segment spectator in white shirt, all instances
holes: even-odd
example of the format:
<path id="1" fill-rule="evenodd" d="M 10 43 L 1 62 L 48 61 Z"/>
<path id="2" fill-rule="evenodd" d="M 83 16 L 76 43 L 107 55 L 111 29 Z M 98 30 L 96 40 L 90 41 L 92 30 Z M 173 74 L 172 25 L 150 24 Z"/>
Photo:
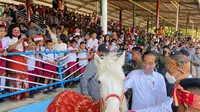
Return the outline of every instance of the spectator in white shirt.
<path id="1" fill-rule="evenodd" d="M 88 51 L 92 51 L 90 50 L 94 51 L 97 51 L 98 44 L 98 40 L 96 39 L 97 35 L 95 32 L 92 32 L 91 37 L 87 42 Z"/>
<path id="2" fill-rule="evenodd" d="M 35 70 L 36 62 L 35 57 L 36 59 L 36 55 L 35 54 L 30 54 L 32 55 L 28 55 L 27 62 L 28 66 L 29 64 L 28 69 L 28 73 L 37 74 Z M 28 49 L 25 51 L 29 52 L 33 52 L 34 53 L 36 50 L 36 42 L 32 41 L 29 45 Z M 35 80 L 35 76 L 29 75 L 28 76 L 28 80 L 32 82 L 36 81 Z M 29 98 L 34 98 L 34 94 L 33 93 L 35 92 L 31 91 L 29 95 Z M 34 85 L 35 84 L 29 83 L 29 88 L 32 88 Z"/>
<path id="3" fill-rule="evenodd" d="M 36 52 L 40 52 L 40 54 L 36 54 L 37 61 L 36 62 L 36 67 L 43 68 L 43 63 L 41 61 L 43 60 L 42 57 L 43 59 L 42 52 L 45 51 L 44 42 L 44 38 L 41 36 L 37 36 L 39 37 L 34 38 L 34 42 L 35 40 L 37 44 L 36 51 Z M 43 70 L 36 68 L 35 69 L 35 73 L 39 75 L 43 76 Z M 38 77 L 36 77 L 36 82 L 40 83 L 42 78 Z M 36 86 L 38 86 L 37 84 Z"/>
<path id="4" fill-rule="evenodd" d="M 48 31 L 49 31 L 50 36 L 53 42 L 53 44 L 57 44 L 58 42 L 57 36 L 56 27 L 52 26 L 50 30 L 49 26 L 46 26 Z"/>
<path id="5" fill-rule="evenodd" d="M 71 40 L 70 44 L 71 42 L 71 45 L 68 49 L 69 54 L 67 55 L 69 55 L 67 59 L 68 63 L 67 62 L 67 67 L 70 67 L 68 71 L 69 73 L 70 76 L 71 74 L 70 78 L 74 78 L 74 75 L 73 77 L 74 73 L 73 75 L 74 71 L 77 70 L 77 65 L 76 64 L 77 58 L 77 54 L 76 54 L 78 51 L 77 47 L 76 49 L 77 42 L 75 40 Z M 74 83 L 70 82 L 69 87 L 73 88 L 74 87 Z"/>
<path id="6" fill-rule="evenodd" d="M 74 39 L 77 43 L 76 48 L 79 48 L 80 43 L 80 39 L 81 39 L 79 35 L 75 35 L 73 38 L 73 41 Z"/>
<path id="7" fill-rule="evenodd" d="M 61 27 L 57 27 L 56 29 L 57 39 L 61 34 Z"/>
<path id="8" fill-rule="evenodd" d="M 57 71 L 56 67 L 58 64 L 58 60 L 59 56 L 55 53 L 50 53 L 52 54 L 43 54 L 43 60 L 47 62 L 49 64 L 44 64 L 44 69 L 50 70 L 55 72 Z M 46 47 L 45 52 L 52 51 L 53 51 L 53 42 L 51 40 L 47 40 L 46 43 Z M 44 76 L 49 77 L 53 77 L 57 75 L 57 74 L 45 71 L 44 72 Z M 55 90 L 55 88 L 51 86 L 49 89 L 45 88 L 43 92 L 44 92 L 44 94 L 48 93 L 50 91 L 54 92 Z M 45 79 L 44 83 L 47 84 L 48 84 L 48 81 L 50 84 L 53 83 L 53 80 Z"/>
<path id="9" fill-rule="evenodd" d="M 165 82 L 164 77 L 160 74 L 152 70 L 155 68 L 157 62 L 157 58 L 156 53 L 149 51 L 150 52 L 145 52 L 142 58 L 143 62 L 143 69 L 141 70 L 135 70 L 128 74 L 128 75 L 125 81 L 125 91 L 126 91 L 130 88 L 132 88 L 133 97 L 132 98 L 132 110 L 136 110 L 148 108 L 163 104 L 164 102 L 168 100 L 167 95 Z M 167 108 L 167 110 L 171 112 L 171 106 L 166 106 L 168 107 L 163 106 L 163 108 Z"/>
<path id="10" fill-rule="evenodd" d="M 112 39 L 111 44 L 109 47 L 110 47 L 110 52 L 113 53 L 117 52 L 118 51 L 117 40 L 116 39 Z"/>
<path id="11" fill-rule="evenodd" d="M 87 64 L 88 64 L 88 54 L 86 49 L 86 45 L 85 42 L 81 42 L 80 45 L 80 47 L 78 55 L 79 63 L 79 67 L 81 67 L 81 70 L 80 68 L 79 72 L 81 75 L 83 73 L 85 69 Z"/>
<path id="12" fill-rule="evenodd" d="M 6 50 L 9 46 L 9 40 L 7 36 L 7 38 L 3 36 L 7 35 L 6 34 L 6 27 L 2 25 L 0 25 L 0 52 L 2 53 L 1 56 L 2 57 L 6 57 L 8 53 L 7 52 Z M 5 93 L 5 89 L 4 87 L 6 83 L 6 79 L 4 78 L 0 78 L 0 86 L 3 86 L 1 87 L 0 88 L 0 93 L 3 94 Z M 0 66 L 2 67 L 6 67 L 6 60 L 0 59 Z M 5 76 L 6 74 L 6 70 L 4 69 L 0 69 L 0 76 Z M 3 99 L 0 99 L 0 102 L 3 102 Z"/>
<path id="13" fill-rule="evenodd" d="M 55 44 L 54 46 L 54 50 L 58 51 L 62 51 L 67 50 L 67 46 L 66 42 L 67 44 L 67 39 L 66 35 L 62 34 L 60 34 L 58 38 L 58 44 Z M 61 53 L 60 57 L 63 57 L 64 55 L 64 53 Z"/>

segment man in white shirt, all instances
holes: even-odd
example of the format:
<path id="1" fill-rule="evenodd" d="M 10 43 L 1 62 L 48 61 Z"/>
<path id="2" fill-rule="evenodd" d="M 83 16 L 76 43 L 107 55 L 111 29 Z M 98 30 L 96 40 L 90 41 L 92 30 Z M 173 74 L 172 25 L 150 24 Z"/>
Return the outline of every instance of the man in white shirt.
<path id="1" fill-rule="evenodd" d="M 143 69 L 141 70 L 135 70 L 128 74 L 128 75 L 125 82 L 125 91 L 126 91 L 131 88 L 132 88 L 133 97 L 132 98 L 132 105 L 131 110 L 137 110 L 149 108 L 153 108 L 159 105 L 161 105 L 168 100 L 169 100 L 167 97 L 166 87 L 164 77 L 160 74 L 152 70 L 155 68 L 157 61 L 157 57 L 155 52 L 148 51 L 150 52 L 145 52 L 142 58 L 143 62 Z M 164 106 L 160 107 L 163 108 L 166 110 L 171 111 L 171 106 L 169 105 L 168 106 Z"/>
<path id="2" fill-rule="evenodd" d="M 89 50 L 88 51 L 90 50 L 97 51 L 98 44 L 98 40 L 96 39 L 97 35 L 95 32 L 92 32 L 91 37 L 87 42 L 87 46 Z"/>

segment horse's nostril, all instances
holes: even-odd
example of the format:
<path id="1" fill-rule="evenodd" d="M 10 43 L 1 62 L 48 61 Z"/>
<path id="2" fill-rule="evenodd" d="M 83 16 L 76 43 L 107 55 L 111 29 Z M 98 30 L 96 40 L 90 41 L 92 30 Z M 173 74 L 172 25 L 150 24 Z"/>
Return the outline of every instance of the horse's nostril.
<path id="1" fill-rule="evenodd" d="M 99 80 L 98 83 L 101 83 Z"/>

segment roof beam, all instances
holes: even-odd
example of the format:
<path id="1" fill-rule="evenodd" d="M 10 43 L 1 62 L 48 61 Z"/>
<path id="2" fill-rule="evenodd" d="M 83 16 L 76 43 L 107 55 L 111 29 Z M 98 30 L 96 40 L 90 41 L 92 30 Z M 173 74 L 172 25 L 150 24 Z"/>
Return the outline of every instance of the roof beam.
<path id="1" fill-rule="evenodd" d="M 74 10 L 78 10 L 87 6 L 87 5 L 92 4 L 94 2 L 94 0 L 90 0 L 90 1 L 84 3 L 84 4 L 79 7 L 77 9 Z M 96 1 L 96 0 L 95 1 Z"/>
<path id="2" fill-rule="evenodd" d="M 164 2 L 163 5 L 169 9 L 171 11 L 173 10 L 166 4 Z"/>
<path id="3" fill-rule="evenodd" d="M 176 15 L 176 12 L 170 11 L 160 11 L 160 13 L 175 13 Z M 142 9 L 137 9 L 136 12 L 137 14 L 137 10 L 139 12 L 148 12 L 146 10 Z M 184 11 L 188 11 L 186 10 L 181 10 L 180 14 L 188 14 L 188 12 L 182 12 Z M 199 13 L 191 13 L 189 14 L 196 16 L 194 15 L 199 16 Z M 127 10 L 133 10 L 131 9 L 124 9 Z M 195 10 L 189 10 L 192 11 L 197 11 Z M 151 10 L 154 12 L 155 12 L 155 10 Z"/>
<path id="4" fill-rule="evenodd" d="M 149 4 L 145 2 L 143 3 L 145 4 L 150 7 L 150 8 L 155 9 L 154 7 Z"/>
<path id="5" fill-rule="evenodd" d="M 157 0 L 132 0 L 135 2 L 155 2 L 156 4 Z M 169 2 L 173 0 L 171 0 L 161 0 L 161 2 Z M 178 1 L 180 0 L 176 0 Z M 116 0 L 114 0 L 114 1 L 115 1 Z M 120 0 L 120 1 L 121 1 L 122 0 Z"/>
<path id="6" fill-rule="evenodd" d="M 185 5 L 183 4 L 190 5 L 195 5 L 199 3 L 189 2 L 179 2 L 180 5 Z M 192 1 L 193 0 L 191 0 L 191 1 Z"/>

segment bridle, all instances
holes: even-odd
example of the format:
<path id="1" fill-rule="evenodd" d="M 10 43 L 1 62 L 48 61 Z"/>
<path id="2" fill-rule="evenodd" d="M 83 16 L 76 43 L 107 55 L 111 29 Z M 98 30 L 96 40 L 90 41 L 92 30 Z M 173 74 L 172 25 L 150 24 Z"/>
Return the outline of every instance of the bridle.
<path id="1" fill-rule="evenodd" d="M 105 112 L 106 108 L 105 102 L 109 99 L 112 98 L 117 98 L 118 99 L 120 103 L 120 107 L 119 108 L 120 112 L 123 112 L 123 106 L 124 94 L 124 90 L 123 88 L 122 95 L 120 96 L 116 94 L 111 94 L 106 97 L 105 100 L 102 98 L 101 99 L 101 108 L 103 109 L 102 112 Z"/>

